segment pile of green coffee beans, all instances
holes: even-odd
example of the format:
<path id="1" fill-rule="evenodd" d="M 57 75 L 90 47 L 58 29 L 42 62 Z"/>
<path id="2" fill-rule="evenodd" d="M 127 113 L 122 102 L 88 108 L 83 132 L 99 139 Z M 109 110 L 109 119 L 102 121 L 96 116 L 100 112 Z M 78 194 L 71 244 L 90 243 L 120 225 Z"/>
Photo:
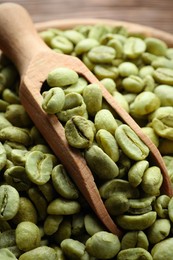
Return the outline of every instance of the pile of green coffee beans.
<path id="1" fill-rule="evenodd" d="M 24 260 L 44 259 L 57 260 L 93 260 L 98 259 L 137 260 L 141 259 L 152 260 L 171 260 L 173 252 L 173 235 L 172 231 L 173 215 L 173 199 L 161 193 L 160 189 L 163 180 L 160 168 L 152 165 L 148 158 L 149 150 L 137 136 L 106 103 L 99 88 L 96 84 L 90 84 L 82 77 L 73 71 L 66 68 L 58 68 L 50 72 L 42 90 L 43 101 L 42 106 L 45 111 L 50 114 L 56 114 L 64 127 L 67 139 L 70 145 L 81 150 L 93 174 L 101 196 L 108 211 L 117 225 L 123 229 L 124 233 L 121 239 L 106 230 L 95 216 L 63 166 L 54 155 L 28 116 L 21 104 L 18 96 L 19 76 L 14 66 L 5 56 L 1 54 L 0 67 L 0 259 L 9 260 L 15 259 Z M 59 52 L 79 57 L 97 77 L 117 101 L 136 121 L 159 149 L 165 162 L 171 181 L 173 181 L 173 70 L 173 48 L 168 48 L 165 42 L 155 38 L 146 38 L 141 35 L 130 35 L 125 28 L 97 25 L 93 26 L 80 26 L 66 31 L 51 29 L 39 33 L 49 47 Z"/>

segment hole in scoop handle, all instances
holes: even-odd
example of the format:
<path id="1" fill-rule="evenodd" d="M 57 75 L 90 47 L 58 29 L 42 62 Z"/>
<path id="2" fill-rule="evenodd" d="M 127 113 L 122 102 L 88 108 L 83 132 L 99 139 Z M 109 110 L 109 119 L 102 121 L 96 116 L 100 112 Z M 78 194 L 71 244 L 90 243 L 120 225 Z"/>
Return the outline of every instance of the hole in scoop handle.
<path id="1" fill-rule="evenodd" d="M 30 16 L 26 10 L 20 5 L 13 3 L 4 3 L 0 5 L 0 48 L 14 63 L 22 76 L 24 74 L 32 58 L 35 55 L 42 50 L 47 50 L 49 49 L 39 36 L 37 32 Z"/>

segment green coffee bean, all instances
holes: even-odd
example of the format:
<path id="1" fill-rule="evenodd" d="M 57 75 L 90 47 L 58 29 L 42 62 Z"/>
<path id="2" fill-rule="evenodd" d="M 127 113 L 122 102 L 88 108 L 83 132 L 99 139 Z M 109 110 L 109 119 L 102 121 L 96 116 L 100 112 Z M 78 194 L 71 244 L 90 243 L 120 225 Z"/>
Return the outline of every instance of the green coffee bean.
<path id="1" fill-rule="evenodd" d="M 153 76 L 156 81 L 157 82 L 163 84 L 171 85 L 172 87 L 173 83 L 173 71 L 171 69 L 167 68 L 160 68 L 156 69 L 153 73 Z"/>
<path id="2" fill-rule="evenodd" d="M 166 52 L 166 57 L 167 57 L 171 59 L 173 58 L 173 48 L 168 48 Z"/>
<path id="3" fill-rule="evenodd" d="M 42 106 L 45 111 L 50 114 L 55 114 L 59 112 L 63 108 L 65 100 L 65 96 L 64 92 L 61 88 L 57 87 L 54 87 L 47 91 L 42 94 L 43 95 L 43 99 Z"/>
<path id="4" fill-rule="evenodd" d="M 132 114 L 142 116 L 147 115 L 151 113 L 160 107 L 160 101 L 156 94 L 153 93 L 148 91 L 146 91 L 137 95 L 137 96 L 134 101 L 130 106 L 130 111 Z"/>
<path id="5" fill-rule="evenodd" d="M 168 207 L 170 199 L 170 197 L 166 195 L 161 195 L 158 197 L 157 198 L 154 204 L 154 208 L 160 218 L 167 218 L 168 216 Z"/>
<path id="6" fill-rule="evenodd" d="M 146 47 L 145 41 L 142 40 L 142 39 L 135 37 L 128 37 L 124 45 L 124 53 L 128 58 L 132 58 L 133 59 L 138 57 L 139 56 L 145 51 Z"/>
<path id="7" fill-rule="evenodd" d="M 79 193 L 77 189 L 72 181 L 68 175 L 62 164 L 58 165 L 53 168 L 51 176 L 52 178 L 53 185 L 55 189 L 63 198 L 70 199 L 77 199 L 79 195 Z"/>
<path id="8" fill-rule="evenodd" d="M 119 172 L 118 168 L 116 164 L 102 149 L 95 145 L 94 145 L 89 148 L 89 149 L 85 151 L 85 157 L 86 161 L 90 168 L 93 174 L 94 174 L 100 178 L 101 179 L 105 180 L 109 180 L 114 178 L 118 176 Z"/>
<path id="9" fill-rule="evenodd" d="M 63 53 L 68 54 L 70 54 L 71 53 L 73 49 L 73 45 L 71 41 L 70 41 L 65 37 L 61 35 L 56 35 L 58 36 L 53 37 L 50 42 L 51 48 L 55 48 L 60 49 Z"/>
<path id="10" fill-rule="evenodd" d="M 103 99 L 102 106 L 102 110 L 105 109 L 103 110 L 108 110 L 110 113 L 111 111 L 111 113 L 115 119 L 117 116 L 117 112 L 116 114 L 115 110 L 113 110 L 111 106 Z M 117 118 L 116 120 L 117 124 L 118 125 L 120 121 L 119 122 Z"/>
<path id="11" fill-rule="evenodd" d="M 124 95 L 117 91 L 114 91 L 113 96 L 117 103 L 119 103 L 119 105 L 123 108 L 124 108 L 125 111 L 129 113 L 129 105 L 127 101 L 124 96 Z"/>
<path id="12" fill-rule="evenodd" d="M 13 253 L 7 248 L 4 248 L 0 249 L 0 258 L 6 260 L 17 260 L 17 259 Z"/>
<path id="13" fill-rule="evenodd" d="M 173 69 L 173 61 L 168 59 L 164 57 L 158 57 L 157 59 L 152 62 L 152 66 L 155 68 L 159 68 L 163 67 L 164 68 L 168 68 Z"/>
<path id="14" fill-rule="evenodd" d="M 102 92 L 100 86 L 96 84 L 90 84 L 86 86 L 83 91 L 83 98 L 86 105 L 86 107 L 87 111 L 90 116 L 95 116 L 96 113 L 100 110 L 101 110 L 102 106 Z"/>
<path id="15" fill-rule="evenodd" d="M 9 168 L 4 172 L 4 177 L 6 181 L 7 184 L 12 186 L 18 191 L 27 191 L 31 186 L 31 182 L 28 177 L 27 177 L 25 168 L 22 166 L 13 166 Z"/>
<path id="16" fill-rule="evenodd" d="M 124 78 L 122 82 L 123 86 L 125 90 L 133 93 L 139 93 L 143 90 L 144 86 L 144 82 L 140 77 L 133 75 L 132 74 L 131 76 Z"/>
<path id="17" fill-rule="evenodd" d="M 0 110 L 1 112 L 5 112 L 9 104 L 9 103 L 1 99 L 0 100 Z"/>
<path id="18" fill-rule="evenodd" d="M 51 154 L 52 152 L 50 148 L 51 147 L 49 147 L 44 144 L 39 144 L 41 143 L 37 144 L 31 147 L 30 151 L 39 151 L 46 154 Z"/>
<path id="19" fill-rule="evenodd" d="M 99 45 L 99 42 L 95 39 L 85 38 L 87 39 L 84 39 L 77 43 L 77 45 L 75 47 L 75 53 L 78 55 L 80 55 L 87 52 L 93 48 Z"/>
<path id="20" fill-rule="evenodd" d="M 168 107 L 161 107 L 157 109 L 153 115 L 151 113 L 152 126 L 157 135 L 170 140 L 173 140 L 173 125 L 172 123 L 173 111 L 172 107 L 166 106 Z"/>
<path id="21" fill-rule="evenodd" d="M 118 161 L 117 164 L 119 168 L 119 178 L 121 178 L 125 177 L 127 173 L 131 166 L 131 161 L 120 149 L 120 156 Z"/>
<path id="22" fill-rule="evenodd" d="M 16 256 L 15 257 L 19 258 L 22 253 L 21 250 L 16 246 L 18 245 L 13 245 L 15 246 L 12 246 L 8 248 L 11 252 L 12 253 Z"/>
<path id="23" fill-rule="evenodd" d="M 0 73 L 1 76 L 3 80 L 3 84 L 4 88 L 11 88 L 15 82 L 17 78 L 18 74 L 18 73 L 15 67 L 11 64 L 10 64 L 7 66 L 3 67 Z"/>
<path id="24" fill-rule="evenodd" d="M 109 181 L 108 181 L 104 183 L 104 184 L 100 186 L 99 190 L 100 194 L 103 199 L 106 199 L 112 196 L 120 193 L 124 195 L 125 197 L 129 199 L 130 198 L 139 198 L 139 190 L 136 188 L 132 187 L 128 181 L 120 179 L 114 179 Z"/>
<path id="25" fill-rule="evenodd" d="M 84 39 L 85 39 L 83 35 L 79 32 L 76 31 L 72 29 L 73 30 L 68 29 L 70 30 L 63 31 L 65 32 L 63 33 L 65 37 L 69 40 L 75 45 L 80 42 Z"/>
<path id="26" fill-rule="evenodd" d="M 6 164 L 6 162 L 7 158 L 5 149 L 1 142 L 0 143 L 0 170 L 2 170 Z"/>
<path id="27" fill-rule="evenodd" d="M 96 217 L 90 214 L 87 214 L 86 216 L 85 214 L 84 221 L 85 228 L 87 232 L 90 236 L 92 236 L 96 233 L 104 230 L 104 228 L 102 224 L 98 221 Z"/>
<path id="28" fill-rule="evenodd" d="M 17 190 L 11 186 L 5 184 L 0 186 L 0 220 L 9 220 L 13 218 L 16 214 L 19 208 L 19 194 Z"/>
<path id="29" fill-rule="evenodd" d="M 105 34 L 106 32 L 107 34 L 110 30 L 110 28 L 104 25 L 97 24 L 93 26 L 92 26 L 89 32 L 88 37 L 94 39 L 100 40 Z"/>
<path id="30" fill-rule="evenodd" d="M 173 241 L 173 238 L 168 238 L 160 242 L 155 245 L 154 246 L 151 251 L 151 254 L 153 258 L 153 260 L 160 260 L 165 259 L 170 260 L 172 259 L 173 249 L 172 245 Z"/>
<path id="31" fill-rule="evenodd" d="M 68 93 L 74 92 L 80 94 L 84 93 L 83 92 L 83 91 L 87 85 L 88 84 L 86 80 L 84 79 L 86 78 L 80 77 L 79 77 L 78 81 L 76 83 L 69 85 L 65 87 L 63 87 L 64 93 L 66 94 L 70 94 Z"/>
<path id="32" fill-rule="evenodd" d="M 165 165 L 167 169 L 169 175 L 172 181 L 173 171 L 172 173 L 173 168 L 172 165 L 173 161 L 172 160 L 172 156 L 170 156 L 166 155 L 168 156 L 163 156 L 163 159 L 165 163 Z"/>
<path id="33" fill-rule="evenodd" d="M 109 93 L 113 94 L 113 93 L 116 89 L 116 84 L 114 80 L 110 78 L 105 78 L 100 81 L 108 91 Z"/>
<path id="34" fill-rule="evenodd" d="M 125 154 L 130 158 L 137 161 L 145 159 L 148 155 L 149 154 L 149 150 L 147 146 L 143 143 L 132 129 L 128 126 L 124 124 L 122 124 L 116 129 L 115 133 L 115 137 L 118 144 Z"/>
<path id="35" fill-rule="evenodd" d="M 128 172 L 128 178 L 129 182 L 133 187 L 137 187 L 142 181 L 143 175 L 146 170 L 149 166 L 149 162 L 145 160 L 141 160 L 143 161 L 139 161 L 133 164 L 133 165 Z"/>
<path id="36" fill-rule="evenodd" d="M 33 249 L 39 247 L 41 238 L 40 236 L 40 232 L 38 227 L 33 223 L 28 221 L 24 221 L 17 225 L 17 227 L 15 231 L 16 239 L 16 243 L 19 249 L 23 251 L 28 251 Z"/>
<path id="37" fill-rule="evenodd" d="M 42 246 L 38 247 L 22 254 L 19 258 L 19 260 L 31 260 L 36 259 L 43 260 L 47 259 L 52 260 L 56 260 L 56 251 L 52 248 L 48 246 Z"/>
<path id="38" fill-rule="evenodd" d="M 147 232 L 149 241 L 152 244 L 156 244 L 161 241 L 165 239 L 165 238 L 169 236 L 171 227 L 170 221 L 167 219 L 157 219 L 149 228 Z"/>
<path id="39" fill-rule="evenodd" d="M 14 229 L 10 229 L 8 230 L 7 230 L 1 233 L 0 236 L 0 248 L 9 248 L 15 245 L 16 245 L 15 236 L 15 231 Z"/>
<path id="40" fill-rule="evenodd" d="M 97 257 L 95 258 L 107 259 L 112 258 L 116 256 L 120 249 L 120 242 L 117 236 L 111 233 L 109 233 L 105 231 L 102 231 L 95 233 L 93 236 L 86 241 L 86 251 L 92 256 Z"/>
<path id="41" fill-rule="evenodd" d="M 116 53 L 116 58 L 122 58 L 123 56 L 123 46 L 121 42 L 120 41 L 120 40 L 112 38 L 112 39 L 109 40 L 107 44 L 109 46 L 115 49 Z"/>
<path id="42" fill-rule="evenodd" d="M 138 199 L 129 199 L 129 204 L 128 213 L 135 214 L 133 215 L 139 214 L 143 214 L 148 212 L 152 210 L 152 205 L 155 200 L 156 197 L 154 196 L 150 196 L 150 197 Z"/>
<path id="43" fill-rule="evenodd" d="M 18 143 L 24 145 L 29 146 L 31 143 L 32 142 L 31 137 L 29 133 L 26 129 L 13 126 L 9 126 L 0 130 L 0 139 L 1 141 L 5 141 L 7 140 L 9 141 Z"/>
<path id="44" fill-rule="evenodd" d="M 26 158 L 28 154 L 28 151 L 25 149 L 22 150 L 18 149 L 13 149 L 12 148 L 10 157 L 11 161 L 15 164 L 13 165 L 20 166 L 25 166 Z"/>
<path id="45" fill-rule="evenodd" d="M 70 257 L 72 259 L 78 259 L 76 258 L 80 259 L 84 256 L 85 252 L 85 245 L 82 243 L 76 240 L 72 239 L 68 238 L 70 239 L 64 239 L 61 243 L 60 245 L 64 254 L 68 257 Z"/>
<path id="46" fill-rule="evenodd" d="M 92 27 L 91 25 L 85 25 L 87 26 L 81 25 L 77 25 L 75 28 L 75 30 L 81 33 L 86 37 L 88 37 L 90 31 Z"/>
<path id="47" fill-rule="evenodd" d="M 11 161 L 7 159 L 6 166 L 7 169 L 15 165 L 11 162 Z"/>
<path id="48" fill-rule="evenodd" d="M 121 241 L 121 247 L 124 251 L 124 249 L 133 248 L 134 250 L 135 246 L 137 248 L 141 247 L 139 248 L 145 248 L 143 249 L 148 250 L 149 243 L 148 239 L 146 235 L 143 231 L 130 231 L 126 233 L 123 237 Z"/>
<path id="49" fill-rule="evenodd" d="M 158 58 L 158 56 L 148 52 L 144 52 L 145 53 L 142 53 L 141 57 L 143 62 L 145 62 L 143 63 L 147 65 L 150 66 L 152 62 Z"/>
<path id="50" fill-rule="evenodd" d="M 168 204 L 168 215 L 171 221 L 173 222 L 173 199 L 171 198 Z"/>
<path id="51" fill-rule="evenodd" d="M 83 212 L 80 212 L 80 213 L 73 215 L 72 220 L 72 235 L 76 236 L 76 237 L 83 234 L 85 229 L 84 222 L 84 216 Z"/>
<path id="52" fill-rule="evenodd" d="M 30 127 L 32 124 L 31 120 L 25 110 L 23 106 L 19 104 L 12 104 L 8 106 L 4 115 L 7 120 L 12 124 L 15 126 L 20 127 L 26 128 L 24 127 Z"/>
<path id="53" fill-rule="evenodd" d="M 155 86 L 155 82 L 153 77 L 151 76 L 153 75 L 147 75 L 144 79 L 144 89 L 143 90 L 145 91 L 154 92 Z"/>
<path id="54" fill-rule="evenodd" d="M 163 110 L 159 109 L 157 114 L 154 113 L 153 116 L 152 122 L 152 126 L 154 130 L 159 137 L 163 137 L 163 139 L 160 139 L 159 145 L 159 149 L 162 155 L 166 155 L 172 154 L 172 142 L 173 138 L 172 117 L 173 116 L 172 111 L 171 107 L 163 107 L 162 106 Z"/>
<path id="55" fill-rule="evenodd" d="M 119 226 L 126 230 L 144 230 L 150 227 L 156 220 L 157 215 L 156 212 L 152 211 L 151 211 L 141 215 L 121 215 L 116 217 L 116 221 Z"/>
<path id="56" fill-rule="evenodd" d="M 0 129 L 2 129 L 8 126 L 9 126 L 13 125 L 5 118 L 5 114 L 0 114 Z"/>
<path id="57" fill-rule="evenodd" d="M 44 196 L 47 201 L 49 202 L 53 200 L 55 196 L 55 191 L 53 187 L 51 182 L 48 182 L 42 185 L 39 185 L 38 188 Z"/>
<path id="58" fill-rule="evenodd" d="M 106 199 L 104 203 L 105 203 L 105 206 L 110 214 L 113 216 L 121 215 L 122 214 L 128 211 L 129 209 L 129 201 L 127 197 L 123 193 L 119 192 L 119 193 L 114 194 L 107 199 Z"/>
<path id="59" fill-rule="evenodd" d="M 86 107 L 85 102 L 84 104 L 83 98 L 80 94 L 71 92 L 73 93 L 71 93 L 67 94 L 65 98 L 65 102 L 63 108 L 60 112 L 57 113 L 57 115 L 60 121 L 65 122 L 66 122 L 73 116 L 79 115 L 80 116 L 85 116 L 83 115 L 87 114 Z"/>
<path id="60" fill-rule="evenodd" d="M 33 223 L 36 224 L 38 219 L 37 214 L 37 212 L 32 202 L 26 197 L 20 197 L 19 204 L 19 208 L 16 215 L 14 217 L 12 221 L 13 223 L 17 225 L 22 222 L 28 221 Z"/>
<path id="61" fill-rule="evenodd" d="M 67 68 L 59 68 L 55 69 L 49 73 L 47 78 L 47 82 L 50 87 L 63 87 L 72 84 L 76 83 L 78 80 L 78 74 L 73 70 L 71 70 Z"/>
<path id="62" fill-rule="evenodd" d="M 38 219 L 40 220 L 44 220 L 46 218 L 47 214 L 47 208 L 48 204 L 46 200 L 37 187 L 33 187 L 28 190 L 28 195 L 30 199 L 33 203 L 37 211 L 38 215 Z"/>
<path id="63" fill-rule="evenodd" d="M 21 157 L 21 154 L 20 153 L 21 151 L 25 152 L 26 152 L 26 153 L 22 154 L 25 156 L 21 159 L 20 157 L 20 160 L 18 155 L 18 158 L 20 162 L 19 164 L 24 166 L 24 164 L 26 157 L 27 153 L 27 148 L 25 147 L 26 146 L 17 142 L 14 142 L 6 140 L 4 143 L 4 147 L 6 151 L 7 159 L 10 159 L 13 164 L 15 164 L 16 163 L 14 157 L 15 159 L 15 150 L 16 150 L 20 151 L 19 153 Z"/>
<path id="64" fill-rule="evenodd" d="M 94 134 L 95 132 L 93 128 L 92 122 L 81 116 L 74 116 L 66 122 L 65 127 L 65 132 L 66 138 L 68 142 L 72 147 L 79 148 L 88 148 L 92 145 L 94 138 Z"/>
<path id="65" fill-rule="evenodd" d="M 152 37 L 148 37 L 145 39 L 146 47 L 147 47 L 146 50 L 148 52 L 158 56 L 163 56 L 165 55 L 167 50 L 167 46 L 165 42 L 159 39 Z"/>
<path id="66" fill-rule="evenodd" d="M 119 252 L 117 258 L 117 260 L 122 260 L 126 259 L 131 260 L 138 260 L 142 259 L 147 260 L 151 260 L 153 259 L 151 255 L 148 251 L 144 249 L 139 247 L 140 248 L 133 248 L 125 249 Z"/>
<path id="67" fill-rule="evenodd" d="M 127 77 L 131 75 L 137 75 L 138 73 L 138 69 L 136 65 L 131 62 L 124 62 L 120 64 L 119 67 L 119 72 L 122 77 Z"/>
<path id="68" fill-rule="evenodd" d="M 63 240 L 70 238 L 72 233 L 71 221 L 68 219 L 63 218 L 63 220 L 60 224 L 57 231 L 56 233 L 55 231 L 54 238 L 56 242 L 56 243 L 60 244 Z"/>
<path id="69" fill-rule="evenodd" d="M 47 30 L 45 31 L 39 32 L 39 35 L 48 46 L 50 46 L 51 41 L 55 35 L 55 33 L 51 30 Z"/>
<path id="70" fill-rule="evenodd" d="M 51 235 L 53 234 L 58 230 L 59 226 L 63 219 L 63 216 L 52 215 L 48 215 L 44 222 L 44 233 L 47 235 Z"/>
<path id="71" fill-rule="evenodd" d="M 105 109 L 103 109 L 101 110 L 96 113 L 94 121 L 96 129 L 98 130 L 100 129 L 104 129 L 108 131 L 109 132 L 114 135 L 115 131 L 116 130 L 118 126 L 116 121 L 112 114 L 109 110 Z"/>
<path id="72" fill-rule="evenodd" d="M 148 65 L 143 67 L 139 70 L 139 76 L 144 79 L 146 76 L 151 75 L 151 77 L 154 71 L 154 68 L 152 66 Z"/>
<path id="73" fill-rule="evenodd" d="M 119 159 L 119 149 L 117 143 L 115 139 L 111 133 L 104 129 L 99 129 L 96 135 L 96 140 L 98 144 L 107 155 L 115 162 L 117 162 Z"/>
<path id="74" fill-rule="evenodd" d="M 92 62 L 97 63 L 105 63 L 103 64 L 107 63 L 110 64 L 114 58 L 115 58 L 116 54 L 115 50 L 111 47 L 106 46 L 102 45 L 94 47 L 88 52 L 88 57 Z"/>
<path id="75" fill-rule="evenodd" d="M 5 161 L 9 163 L 9 159 L 11 164 L 12 165 L 14 166 L 13 162 L 11 160 L 11 156 L 12 148 L 9 144 L 8 141 L 5 141 L 4 143 L 4 147 L 6 154 L 7 161 Z"/>
<path id="76" fill-rule="evenodd" d="M 93 69 L 94 71 L 95 64 L 92 62 L 91 61 L 88 57 L 87 54 L 83 54 L 82 56 L 82 60 L 84 64 L 88 67 L 88 69 L 92 71 Z"/>
<path id="77" fill-rule="evenodd" d="M 51 157 L 45 155 L 41 152 L 37 151 L 34 151 L 29 153 L 26 159 L 25 167 L 28 178 L 34 183 L 38 184 L 39 185 L 45 184 L 50 178 L 51 172 L 53 167 L 53 163 L 51 159 Z"/>
<path id="78" fill-rule="evenodd" d="M 30 131 L 30 134 L 33 141 L 33 144 L 46 144 L 45 140 L 44 140 L 42 135 L 41 134 L 35 126 L 33 126 Z"/>
<path id="79" fill-rule="evenodd" d="M 55 247 L 54 248 L 55 252 L 56 250 L 56 260 L 65 260 L 65 257 L 63 252 L 61 248 L 57 246 Z"/>
<path id="80" fill-rule="evenodd" d="M 142 188 L 147 194 L 154 195 L 159 195 L 160 193 L 160 188 L 162 184 L 163 180 L 163 176 L 162 176 L 160 168 L 156 166 L 152 166 L 147 169 L 146 170 L 144 173 L 141 184 Z"/>
<path id="81" fill-rule="evenodd" d="M 161 102 L 161 106 L 173 106 L 173 100 L 172 102 L 173 97 L 173 93 L 172 86 L 166 85 L 160 85 L 156 87 L 154 91 L 154 92 L 159 98 Z"/>
<path id="82" fill-rule="evenodd" d="M 57 215 L 68 215 L 75 214 L 79 212 L 81 208 L 79 202 L 73 200 L 69 200 L 61 198 L 58 198 L 54 200 L 48 205 L 47 212 L 48 214 Z"/>
<path id="83" fill-rule="evenodd" d="M 110 65 L 104 64 L 100 65 L 102 64 L 98 65 L 95 65 L 93 68 L 93 70 L 96 76 L 99 80 L 101 80 L 105 78 L 109 78 L 114 80 L 117 79 L 118 75 L 119 75 L 119 71 L 118 68 L 115 67 Z"/>
<path id="84" fill-rule="evenodd" d="M 3 100 L 11 104 L 19 104 L 20 102 L 18 95 L 10 89 L 7 88 L 3 90 L 2 96 Z"/>
<path id="85" fill-rule="evenodd" d="M 1 220 L 0 223 L 0 235 L 2 231 L 3 232 L 7 230 L 10 230 L 11 228 L 10 223 L 9 225 L 8 221 L 4 220 Z"/>
<path id="86" fill-rule="evenodd" d="M 155 132 L 153 128 L 149 127 L 142 127 L 141 129 L 144 133 L 145 134 L 148 136 L 155 145 L 157 148 L 159 145 L 159 138 L 157 134 Z"/>
<path id="87" fill-rule="evenodd" d="M 125 43 L 127 34 L 126 32 L 126 35 L 120 34 L 116 32 L 114 34 L 113 30 L 112 33 L 108 33 L 103 36 L 102 37 L 100 41 L 101 41 L 101 43 L 105 45 L 108 44 L 109 41 L 115 39 L 113 40 L 117 40 L 123 45 Z M 118 27 L 114 28 L 116 30 L 117 28 Z"/>

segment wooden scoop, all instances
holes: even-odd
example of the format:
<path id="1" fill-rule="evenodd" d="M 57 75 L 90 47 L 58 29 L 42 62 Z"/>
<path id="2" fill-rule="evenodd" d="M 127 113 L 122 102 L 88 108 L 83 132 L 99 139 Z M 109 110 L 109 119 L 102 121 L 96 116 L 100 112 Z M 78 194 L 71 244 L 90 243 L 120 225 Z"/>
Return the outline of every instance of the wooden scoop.
<path id="1" fill-rule="evenodd" d="M 0 4 L 0 47 L 5 54 L 13 61 L 19 71 L 21 77 L 20 92 L 20 100 L 36 126 L 42 134 L 47 142 L 50 146 L 55 154 L 61 161 L 85 198 L 94 211 L 109 231 L 121 237 L 122 232 L 113 221 L 107 211 L 100 196 L 92 174 L 79 150 L 71 148 L 67 143 L 63 127 L 55 115 L 49 115 L 43 111 L 41 106 L 42 98 L 40 91 L 43 83 L 46 79 L 49 72 L 58 67 L 67 67 L 74 70 L 85 78 L 91 83 L 98 83 L 101 87 L 104 98 L 127 124 L 133 129 L 149 148 L 155 162 L 160 168 L 163 174 L 164 179 L 163 186 L 163 192 L 171 196 L 173 194 L 170 181 L 162 158 L 159 152 L 152 142 L 143 133 L 140 128 L 124 109 L 119 106 L 109 93 L 99 82 L 96 78 L 78 58 L 62 54 L 55 53 L 42 41 L 37 32 L 28 13 L 22 6 L 12 3 Z"/>

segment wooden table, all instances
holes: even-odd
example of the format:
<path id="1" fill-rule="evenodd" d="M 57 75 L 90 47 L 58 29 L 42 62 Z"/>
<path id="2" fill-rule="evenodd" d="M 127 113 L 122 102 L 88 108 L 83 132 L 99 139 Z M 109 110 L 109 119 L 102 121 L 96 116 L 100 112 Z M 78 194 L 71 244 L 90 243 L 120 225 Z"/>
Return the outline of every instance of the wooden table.
<path id="1" fill-rule="evenodd" d="M 61 19 L 72 18 L 102 18 L 118 20 L 131 22 L 149 26 L 154 27 L 158 29 L 164 30 L 168 32 L 173 33 L 173 0 L 16 0 L 14 1 L 10 1 L 23 5 L 27 9 L 33 18 L 34 22 L 38 22 Z M 0 1 L 0 3 L 9 2 L 7 1 Z"/>

